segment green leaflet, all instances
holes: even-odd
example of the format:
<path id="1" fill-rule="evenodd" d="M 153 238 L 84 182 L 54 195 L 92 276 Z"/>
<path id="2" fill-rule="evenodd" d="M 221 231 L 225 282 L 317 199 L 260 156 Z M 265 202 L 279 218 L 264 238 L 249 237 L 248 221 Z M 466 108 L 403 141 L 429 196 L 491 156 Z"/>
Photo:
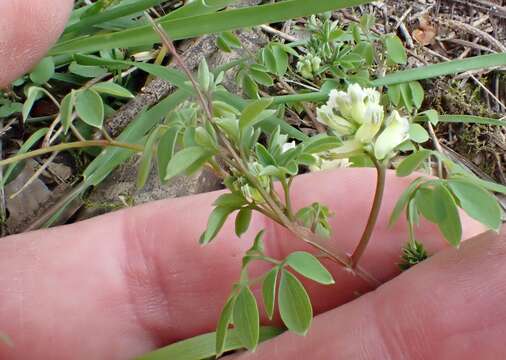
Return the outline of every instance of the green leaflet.
<path id="1" fill-rule="evenodd" d="M 306 252 L 294 252 L 287 257 L 286 262 L 287 264 L 300 274 L 310 279 L 322 284 L 327 285 L 334 284 L 334 280 L 332 276 L 329 272 L 320 262 L 315 256 Z"/>
<path id="2" fill-rule="evenodd" d="M 237 297 L 234 308 L 233 317 L 234 325 L 238 335 L 244 347 L 250 350 L 254 350 L 258 344 L 259 338 L 259 313 L 255 297 L 248 286 L 242 288 Z"/>
<path id="3" fill-rule="evenodd" d="M 310 327 L 313 315 L 311 303 L 308 295 L 301 282 L 292 274 L 286 270 L 282 270 L 279 288 L 278 303 L 281 318 L 288 329 L 300 335 L 305 335 Z"/>

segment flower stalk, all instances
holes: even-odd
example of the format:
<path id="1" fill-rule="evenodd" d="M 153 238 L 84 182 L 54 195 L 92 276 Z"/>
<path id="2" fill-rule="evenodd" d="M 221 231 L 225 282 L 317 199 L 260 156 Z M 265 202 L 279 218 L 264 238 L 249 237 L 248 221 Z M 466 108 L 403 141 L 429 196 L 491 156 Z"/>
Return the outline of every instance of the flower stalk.
<path id="1" fill-rule="evenodd" d="M 366 227 L 365 228 L 359 243 L 351 256 L 351 260 L 352 268 L 356 268 L 365 251 L 368 246 L 375 228 L 380 212 L 385 190 L 386 178 L 386 166 L 373 157 L 371 157 L 375 165 L 377 173 L 377 183 L 373 203 Z"/>

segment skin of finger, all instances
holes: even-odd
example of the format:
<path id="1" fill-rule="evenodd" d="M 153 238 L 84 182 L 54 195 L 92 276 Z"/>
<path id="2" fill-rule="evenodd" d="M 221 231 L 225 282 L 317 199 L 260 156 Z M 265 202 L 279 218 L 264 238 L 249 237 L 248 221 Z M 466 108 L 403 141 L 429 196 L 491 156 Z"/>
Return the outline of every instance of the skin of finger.
<path id="1" fill-rule="evenodd" d="M 312 327 L 304 340 L 291 333 L 286 333 L 278 338 L 262 344 L 257 352 L 233 356 L 229 360 L 294 359 L 418 359 L 502 359 L 506 351 L 504 337 L 506 333 L 506 245 L 505 228 L 501 237 L 491 232 L 464 243 L 460 250 L 452 249 L 441 252 L 425 262 L 382 286 L 377 290 L 343 306 L 316 317 Z"/>
<path id="2" fill-rule="evenodd" d="M 42 58 L 57 39 L 63 30 L 73 5 L 73 0 L 36 0 L 32 1 L 22 0 L 0 1 L 0 12 L 1 16 L 0 27 L 0 88 L 5 87 L 19 76 L 28 71 Z"/>
<path id="3" fill-rule="evenodd" d="M 233 235 L 233 221 L 229 221 L 214 243 L 202 249 L 197 243 L 213 202 L 219 194 L 212 193 L 192 197 L 160 202 L 112 214 L 80 224 L 3 239 L 0 248 L 3 259 L 0 263 L 0 315 L 3 331 L 9 335 L 17 346 L 14 350 L 0 347 L 0 356 L 14 359 L 37 355 L 54 358 L 93 358 L 124 359 L 174 341 L 212 330 L 233 282 L 238 280 L 241 258 L 258 230 L 267 227 L 266 245 L 271 255 L 280 258 L 291 251 L 305 248 L 301 243 L 279 228 L 268 223 L 261 217 L 254 218 L 251 230 L 240 240 Z M 331 242 L 338 242 L 350 251 L 365 223 L 374 185 L 374 171 L 352 169 L 301 177 L 295 181 L 293 192 L 297 209 L 318 200 L 327 203 L 335 213 L 332 223 L 337 230 Z M 363 264 L 380 279 L 385 280 L 394 275 L 401 244 L 405 243 L 406 235 L 402 225 L 392 230 L 384 225 L 396 200 L 410 179 L 399 179 L 390 174 L 385 203 L 376 234 Z M 308 286 L 318 312 L 354 299 L 356 291 L 365 289 L 363 282 L 333 266 L 337 287 Z M 422 231 L 420 235 L 433 251 L 443 244 L 431 229 Z M 483 230 L 473 222 L 464 220 L 466 237 Z"/>

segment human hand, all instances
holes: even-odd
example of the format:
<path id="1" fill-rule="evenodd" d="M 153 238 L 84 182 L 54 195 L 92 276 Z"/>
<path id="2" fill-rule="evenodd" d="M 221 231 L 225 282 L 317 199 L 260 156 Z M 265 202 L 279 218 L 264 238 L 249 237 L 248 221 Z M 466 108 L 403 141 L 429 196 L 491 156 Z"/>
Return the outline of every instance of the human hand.
<path id="1" fill-rule="evenodd" d="M 182 199 L 170 200 L 112 214 L 79 224 L 0 239 L 0 331 L 12 337 L 13 349 L 0 343 L 0 359 L 127 359 L 175 341 L 213 330 L 221 307 L 239 273 L 241 254 L 250 244 L 253 233 L 266 225 L 268 253 L 276 258 L 302 247 L 287 232 L 259 217 L 255 218 L 251 230 L 242 240 L 236 239 L 229 223 L 215 243 L 203 249 L 196 244 L 217 194 L 213 193 Z M 506 351 L 502 336 L 505 332 L 506 294 L 503 278 L 506 271 L 504 241 L 489 233 L 464 244 L 461 250 L 446 250 L 414 269 L 391 281 L 397 273 L 396 264 L 407 235 L 403 224 L 391 230 L 386 227 L 388 214 L 408 181 L 391 176 L 379 225 L 362 265 L 387 285 L 355 300 L 357 294 L 368 290 L 362 281 L 334 267 L 335 286 L 323 287 L 313 283 L 306 283 L 318 315 L 306 339 L 286 334 L 261 346 L 256 353 L 242 356 L 265 359 L 347 358 L 465 358 L 478 353 L 481 358 L 497 358 Z M 332 240 L 351 251 L 365 222 L 374 186 L 374 174 L 368 170 L 346 170 L 299 177 L 294 185 L 295 207 L 319 200 L 329 205 L 336 213 L 332 221 L 337 233 Z M 10 33 L 8 41 L 0 37 L 4 52 L 1 61 L 0 81 L 4 86 L 37 61 L 30 56 L 40 57 L 63 26 L 64 12 L 72 7 L 70 2 L 40 0 L 35 4 L 19 0 L 0 3 L 2 25 L 11 30 L 10 22 L 19 21 L 14 14 L 36 14 L 22 34 Z M 418 233 L 431 252 L 439 251 L 445 245 L 434 227 L 424 224 Z M 474 222 L 464 219 L 465 238 L 479 234 L 483 229 Z M 51 31 L 42 32 L 37 19 L 41 19 Z M 28 56 L 25 48 L 37 50 Z"/>

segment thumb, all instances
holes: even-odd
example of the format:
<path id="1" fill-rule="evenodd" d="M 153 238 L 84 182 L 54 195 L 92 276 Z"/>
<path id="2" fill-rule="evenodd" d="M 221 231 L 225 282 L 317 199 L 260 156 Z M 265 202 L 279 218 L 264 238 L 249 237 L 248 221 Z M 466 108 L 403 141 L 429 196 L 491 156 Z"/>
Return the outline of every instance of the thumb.
<path id="1" fill-rule="evenodd" d="M 504 338 L 506 331 L 506 236 L 504 227 L 502 235 L 488 233 L 465 242 L 459 250 L 451 249 L 438 254 L 376 290 L 352 302 L 317 317 L 306 338 L 302 340 L 296 335 L 288 332 L 261 345 L 256 353 L 246 353 L 232 359 L 246 360 L 281 359 L 432 359 L 501 359 L 506 353 L 506 345 Z"/>
<path id="2" fill-rule="evenodd" d="M 60 35 L 63 30 L 73 5 L 73 0 L 36 0 L 32 1 L 22 0 L 1 0 L 0 7 L 0 88 L 5 87 L 19 76 L 28 71 L 42 58 Z"/>

